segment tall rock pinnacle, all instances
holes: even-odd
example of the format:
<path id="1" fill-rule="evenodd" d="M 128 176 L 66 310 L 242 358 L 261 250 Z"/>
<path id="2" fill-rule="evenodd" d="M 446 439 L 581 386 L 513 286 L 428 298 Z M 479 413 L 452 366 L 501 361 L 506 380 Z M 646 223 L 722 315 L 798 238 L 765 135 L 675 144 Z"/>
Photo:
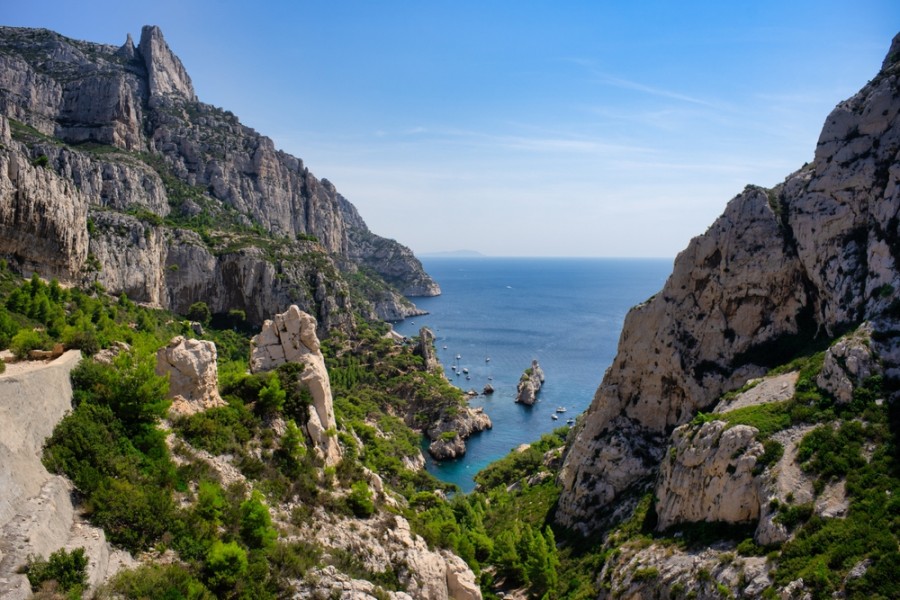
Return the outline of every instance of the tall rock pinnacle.
<path id="1" fill-rule="evenodd" d="M 143 26 L 138 50 L 144 59 L 148 74 L 149 88 L 151 98 L 161 96 L 178 96 L 191 101 L 197 100 L 190 77 L 180 60 L 170 49 L 166 43 L 159 27 L 155 26 Z"/>

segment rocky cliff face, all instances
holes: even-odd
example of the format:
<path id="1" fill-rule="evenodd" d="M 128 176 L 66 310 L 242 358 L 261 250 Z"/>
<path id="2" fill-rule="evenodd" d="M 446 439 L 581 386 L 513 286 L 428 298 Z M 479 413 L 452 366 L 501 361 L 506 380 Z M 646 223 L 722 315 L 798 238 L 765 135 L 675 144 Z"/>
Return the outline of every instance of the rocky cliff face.
<path id="1" fill-rule="evenodd" d="M 617 353 L 566 455 L 560 478 L 564 488 L 556 518 L 563 524 L 587 532 L 596 528 L 627 489 L 646 484 L 658 470 L 669 433 L 700 410 L 708 410 L 719 396 L 790 357 L 800 345 L 815 338 L 828 339 L 868 318 L 873 322 L 876 351 L 884 361 L 888 378 L 900 377 L 900 360 L 895 333 L 900 285 L 900 86 L 900 39 L 898 35 L 878 75 L 855 96 L 837 106 L 826 121 L 813 160 L 772 190 L 750 186 L 729 203 L 723 215 L 676 258 L 673 272 L 660 293 L 628 313 Z"/>
<path id="2" fill-rule="evenodd" d="M 276 149 L 270 139 L 241 124 L 232 113 L 197 101 L 188 72 L 166 43 L 158 27 L 144 27 L 137 48 L 129 37 L 122 48 L 76 41 L 45 30 L 0 28 L 0 225 L 0 253 L 25 274 L 31 271 L 73 282 L 94 278 L 110 291 L 179 311 L 201 299 L 220 311 L 242 309 L 255 323 L 297 301 L 316 316 L 323 328 L 345 325 L 349 318 L 348 291 L 339 273 L 352 275 L 362 271 L 372 284 L 363 287 L 356 308 L 373 317 L 398 319 L 418 312 L 402 295 L 435 295 L 441 291 L 406 247 L 371 233 L 352 205 L 328 181 L 315 178 L 300 160 Z M 234 252 L 253 247 L 259 252 Z"/>

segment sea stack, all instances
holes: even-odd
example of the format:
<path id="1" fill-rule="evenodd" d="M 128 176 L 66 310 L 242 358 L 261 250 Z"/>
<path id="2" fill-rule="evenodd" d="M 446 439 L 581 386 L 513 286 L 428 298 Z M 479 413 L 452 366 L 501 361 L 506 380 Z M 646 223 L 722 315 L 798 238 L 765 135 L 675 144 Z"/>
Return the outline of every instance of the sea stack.
<path id="1" fill-rule="evenodd" d="M 541 368 L 537 360 L 533 360 L 531 366 L 525 370 L 520 378 L 517 388 L 516 402 L 531 406 L 537 401 L 537 394 L 541 387 L 545 379 L 544 373 Z"/>

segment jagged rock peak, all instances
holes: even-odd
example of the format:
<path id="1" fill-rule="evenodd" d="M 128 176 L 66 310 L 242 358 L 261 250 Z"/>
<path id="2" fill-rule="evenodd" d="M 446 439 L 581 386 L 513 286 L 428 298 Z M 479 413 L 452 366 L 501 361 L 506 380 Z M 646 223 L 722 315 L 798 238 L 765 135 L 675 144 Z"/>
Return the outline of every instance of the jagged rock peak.
<path id="1" fill-rule="evenodd" d="M 116 54 L 125 58 L 125 59 L 130 61 L 136 57 L 136 51 L 131 34 L 129 32 L 127 35 L 126 42 L 117 50 Z"/>
<path id="2" fill-rule="evenodd" d="M 164 39 L 161 29 L 157 26 L 143 26 L 138 50 L 143 58 L 148 72 L 149 91 L 151 96 L 178 96 L 191 101 L 197 100 L 191 80 L 186 70 L 180 60 L 170 49 Z"/>
<path id="3" fill-rule="evenodd" d="M 882 64 L 881 70 L 884 71 L 900 60 L 900 32 L 893 39 L 889 50 Z"/>

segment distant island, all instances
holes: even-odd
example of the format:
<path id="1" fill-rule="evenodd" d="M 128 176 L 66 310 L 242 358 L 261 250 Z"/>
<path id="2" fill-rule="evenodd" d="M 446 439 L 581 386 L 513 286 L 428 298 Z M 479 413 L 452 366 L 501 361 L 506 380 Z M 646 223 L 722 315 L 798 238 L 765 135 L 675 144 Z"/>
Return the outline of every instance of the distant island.
<path id="1" fill-rule="evenodd" d="M 474 250 L 458 250 L 420 253 L 416 254 L 420 257 L 425 258 L 440 258 L 449 257 L 458 258 L 481 257 L 486 257 L 486 255 Z"/>

